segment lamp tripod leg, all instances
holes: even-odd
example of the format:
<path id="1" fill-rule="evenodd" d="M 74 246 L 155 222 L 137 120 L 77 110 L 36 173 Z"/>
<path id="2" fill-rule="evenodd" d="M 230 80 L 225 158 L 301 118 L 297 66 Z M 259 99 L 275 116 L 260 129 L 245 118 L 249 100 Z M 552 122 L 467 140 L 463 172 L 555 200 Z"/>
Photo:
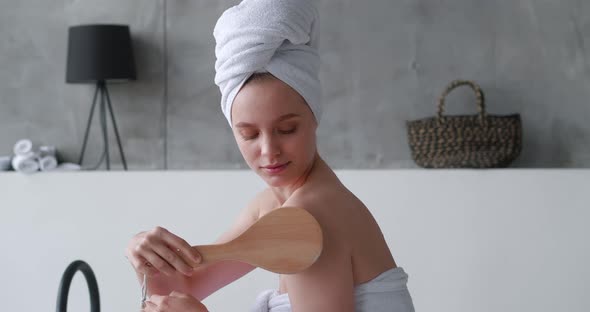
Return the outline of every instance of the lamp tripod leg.
<path id="1" fill-rule="evenodd" d="M 105 90 L 106 86 L 102 85 L 101 86 L 101 103 L 100 112 L 101 126 L 103 135 L 104 147 L 104 151 L 106 158 L 106 169 L 110 171 L 110 158 L 108 145 L 108 131 L 106 119 L 106 115 Z"/>
<path id="2" fill-rule="evenodd" d="M 87 144 L 88 137 L 93 117 L 94 112 L 96 105 L 97 96 L 100 88 L 98 84 L 96 86 L 94 95 L 91 108 L 90 111 L 86 129 L 85 132 L 84 139 L 81 152 L 79 158 L 78 164 L 81 166 L 82 164 L 85 151 Z"/>
<path id="3" fill-rule="evenodd" d="M 118 130 L 113 111 L 108 90 L 105 85 L 104 91 L 106 96 L 106 97 L 108 108 L 113 126 L 118 146 L 124 170 L 127 170 L 127 165 L 120 138 Z"/>

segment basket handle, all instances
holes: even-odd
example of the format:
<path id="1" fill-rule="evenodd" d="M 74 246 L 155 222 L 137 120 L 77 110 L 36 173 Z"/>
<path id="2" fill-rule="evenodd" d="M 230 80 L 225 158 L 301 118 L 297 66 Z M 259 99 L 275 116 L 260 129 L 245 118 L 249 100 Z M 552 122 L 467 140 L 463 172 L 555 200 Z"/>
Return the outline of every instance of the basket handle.
<path id="1" fill-rule="evenodd" d="M 480 123 L 484 124 L 485 120 L 486 112 L 485 113 L 484 95 L 480 87 L 475 82 L 468 80 L 454 80 L 449 84 L 441 95 L 439 99 L 437 117 L 438 122 L 444 122 L 443 114 L 444 110 L 445 99 L 448 94 L 453 90 L 458 87 L 463 85 L 467 85 L 472 88 L 476 95 L 477 105 L 479 113 L 479 117 Z"/>

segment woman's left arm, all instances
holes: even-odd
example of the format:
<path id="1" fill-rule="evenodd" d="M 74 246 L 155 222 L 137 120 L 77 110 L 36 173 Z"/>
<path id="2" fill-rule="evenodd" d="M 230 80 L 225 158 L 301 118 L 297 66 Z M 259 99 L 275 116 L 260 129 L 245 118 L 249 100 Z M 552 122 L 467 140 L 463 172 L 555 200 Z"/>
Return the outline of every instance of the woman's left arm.
<path id="1" fill-rule="evenodd" d="M 323 235 L 323 247 L 321 255 L 311 267 L 299 273 L 282 276 L 286 284 L 293 312 L 323 312 L 327 311 L 354 312 L 355 305 L 354 300 L 354 285 L 351 252 L 342 235 L 338 235 L 338 226 L 330 224 L 331 220 L 326 220 L 319 215 L 314 215 L 322 227 Z"/>

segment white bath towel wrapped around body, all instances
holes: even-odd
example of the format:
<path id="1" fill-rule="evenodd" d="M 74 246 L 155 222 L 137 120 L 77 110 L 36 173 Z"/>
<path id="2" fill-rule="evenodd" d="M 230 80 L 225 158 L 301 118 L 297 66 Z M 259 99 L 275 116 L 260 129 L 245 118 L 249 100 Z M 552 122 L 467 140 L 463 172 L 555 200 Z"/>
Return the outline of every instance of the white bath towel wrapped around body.
<path id="1" fill-rule="evenodd" d="M 231 109 L 235 97 L 247 79 L 254 73 L 268 72 L 294 89 L 305 99 L 318 122 L 321 116 L 321 108 L 320 104 L 321 90 L 319 76 L 320 61 L 318 51 L 319 26 L 318 21 L 317 0 L 244 0 L 239 4 L 226 10 L 217 21 L 213 33 L 216 43 L 215 83 L 219 86 L 221 93 L 221 108 L 231 127 Z"/>
<path id="2" fill-rule="evenodd" d="M 398 267 L 384 272 L 370 281 L 359 285 L 355 287 L 355 312 L 414 312 L 413 302 L 407 286 L 408 276 L 402 267 Z M 291 308 L 288 294 L 280 294 L 275 290 L 268 290 L 261 293 L 256 299 L 255 304 L 250 311 L 253 312 L 291 312 Z"/>

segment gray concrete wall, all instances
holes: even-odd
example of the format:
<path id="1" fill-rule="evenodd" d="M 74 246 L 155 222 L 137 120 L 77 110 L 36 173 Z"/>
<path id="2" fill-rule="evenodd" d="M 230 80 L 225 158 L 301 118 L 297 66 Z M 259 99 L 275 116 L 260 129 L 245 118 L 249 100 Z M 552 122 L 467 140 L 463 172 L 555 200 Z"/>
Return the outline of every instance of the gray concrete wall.
<path id="1" fill-rule="evenodd" d="M 523 152 L 513 167 L 590 167 L 590 2 L 583 0 L 543 1 L 414 0 L 410 1 L 374 0 L 321 0 L 320 4 L 323 99 L 325 114 L 319 129 L 320 153 L 336 168 L 414 168 L 406 138 L 405 121 L 434 115 L 437 98 L 447 83 L 456 78 L 474 79 L 485 91 L 489 114 L 521 113 L 523 119 L 524 135 Z M 82 0 L 76 1 L 0 0 L 0 155 L 9 155 L 17 139 L 27 137 L 39 142 L 56 146 L 65 160 L 76 162 L 81 145 L 88 112 L 94 89 L 90 85 L 65 85 L 65 65 L 68 25 L 97 22 L 129 24 L 134 36 L 139 78 L 138 82 L 109 86 L 130 170 L 172 169 L 215 169 L 246 168 L 219 108 L 219 92 L 213 81 L 215 56 L 212 31 L 218 15 L 237 1 L 182 0 Z M 448 96 L 448 114 L 469 114 L 475 112 L 474 97 L 468 88 L 460 88 Z M 101 147 L 96 121 L 87 154 L 87 166 L 97 161 Z M 121 168 L 117 153 L 112 153 L 117 168 Z M 113 140 L 110 150 L 117 151 Z"/>

